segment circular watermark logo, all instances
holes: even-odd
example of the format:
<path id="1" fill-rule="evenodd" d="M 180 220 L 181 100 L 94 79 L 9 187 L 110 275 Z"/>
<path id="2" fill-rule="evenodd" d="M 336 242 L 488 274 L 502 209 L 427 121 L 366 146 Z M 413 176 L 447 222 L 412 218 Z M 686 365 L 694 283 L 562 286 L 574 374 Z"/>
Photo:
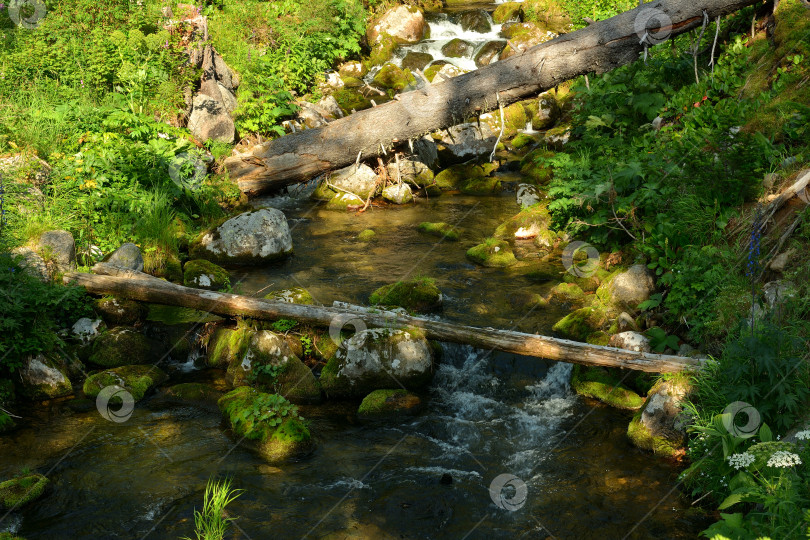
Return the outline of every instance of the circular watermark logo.
<path id="1" fill-rule="evenodd" d="M 504 473 L 496 477 L 491 483 L 489 489 L 490 496 L 495 505 L 504 510 L 512 511 L 516 511 L 523 507 L 527 500 L 528 489 L 526 484 L 518 477 L 508 473 Z"/>
<path id="2" fill-rule="evenodd" d="M 130 418 L 134 410 L 135 400 L 129 391 L 117 385 L 110 385 L 102 389 L 97 396 L 96 403 L 97 408 L 102 417 L 109 421 L 117 423 L 124 423 Z M 114 409 L 117 405 L 118 409 Z"/>
<path id="3" fill-rule="evenodd" d="M 634 22 L 634 29 L 641 42 L 651 45 L 657 45 L 667 40 L 671 34 L 672 28 L 672 20 L 666 13 L 659 9 L 649 7 L 641 10 L 637 15 Z"/>
<path id="4" fill-rule="evenodd" d="M 724 426 L 729 433 L 740 438 L 749 438 L 755 435 L 761 423 L 761 418 L 759 412 L 751 405 L 744 402 L 738 401 L 730 404 L 724 409 L 722 417 Z M 740 420 L 745 420 L 744 424 L 739 423 Z"/>
<path id="5" fill-rule="evenodd" d="M 169 165 L 169 176 L 178 187 L 185 190 L 193 191 L 197 189 L 201 186 L 207 175 L 207 165 L 198 153 L 192 152 L 184 152 L 175 156 Z"/>
<path id="6" fill-rule="evenodd" d="M 575 241 L 568 244 L 564 250 L 562 256 L 562 262 L 567 272 L 577 277 L 590 277 L 598 270 L 600 261 L 600 253 L 596 248 L 585 242 L 579 241 Z"/>
<path id="7" fill-rule="evenodd" d="M 41 0 L 11 0 L 8 6 L 8 14 L 13 23 L 18 26 L 28 29 L 34 29 L 38 27 L 41 21 L 46 16 L 46 8 L 45 3 Z"/>
<path id="8" fill-rule="evenodd" d="M 368 329 L 364 321 L 355 315 L 349 314 L 338 314 L 331 320 L 329 328 L 329 335 L 333 342 L 340 347 L 344 347 L 348 350 L 353 350 L 361 348 L 365 342 L 365 334 L 358 339 L 354 339 L 362 332 Z M 351 325 L 354 329 L 354 337 L 344 340 L 342 337 L 342 331 L 347 325 Z"/>

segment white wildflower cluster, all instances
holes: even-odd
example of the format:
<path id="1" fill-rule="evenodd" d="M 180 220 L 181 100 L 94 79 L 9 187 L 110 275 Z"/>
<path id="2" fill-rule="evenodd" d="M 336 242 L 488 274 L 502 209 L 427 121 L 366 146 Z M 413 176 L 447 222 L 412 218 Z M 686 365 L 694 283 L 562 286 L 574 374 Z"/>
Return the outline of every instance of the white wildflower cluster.
<path id="1" fill-rule="evenodd" d="M 796 434 L 796 438 L 799 440 L 803 441 L 810 440 L 810 430 L 804 430 L 797 433 Z"/>
<path id="2" fill-rule="evenodd" d="M 728 457 L 728 460 L 731 466 L 738 470 L 746 468 L 752 464 L 756 459 L 754 455 L 748 452 L 744 452 L 742 453 L 736 453 Z"/>
<path id="3" fill-rule="evenodd" d="M 782 468 L 787 468 L 802 464 L 800 457 L 796 454 L 786 451 L 775 451 L 770 457 L 767 462 L 767 467 Z"/>

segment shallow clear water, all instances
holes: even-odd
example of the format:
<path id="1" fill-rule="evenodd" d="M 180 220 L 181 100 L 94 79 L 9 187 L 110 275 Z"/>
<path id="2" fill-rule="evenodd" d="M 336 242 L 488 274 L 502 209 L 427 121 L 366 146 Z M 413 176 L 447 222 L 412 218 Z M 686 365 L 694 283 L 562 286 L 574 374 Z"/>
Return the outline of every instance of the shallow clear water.
<path id="1" fill-rule="evenodd" d="M 688 504 L 673 491 L 677 468 L 632 447 L 624 437 L 630 415 L 574 396 L 566 386 L 571 366 L 445 344 L 445 356 L 436 373 L 423 412 L 409 420 L 359 425 L 353 418 L 357 403 L 330 403 L 301 409 L 317 439 L 317 451 L 301 461 L 273 468 L 229 437 L 216 410 L 168 403 L 156 395 L 139 404 L 131 418 L 123 425 L 106 421 L 94 410 L 77 413 L 64 404 L 40 411 L 24 422 L 25 427 L 0 439 L 0 477 L 11 477 L 25 467 L 47 474 L 53 485 L 39 502 L 0 521 L 0 530 L 14 530 L 29 539 L 94 538 L 176 538 L 193 533 L 193 508 L 201 506 L 203 486 L 211 474 L 228 475 L 244 493 L 228 509 L 237 520 L 232 538 L 581 538 L 597 530 L 604 538 L 693 538 L 702 525 L 684 517 Z M 500 270 L 476 268 L 465 261 L 464 251 L 518 209 L 511 196 L 477 198 L 448 195 L 409 207 L 373 210 L 361 215 L 327 212 L 306 200 L 283 198 L 271 202 L 284 208 L 291 221 L 296 254 L 278 266 L 241 272 L 239 287 L 248 292 L 298 285 L 306 287 L 323 304 L 336 300 L 362 303 L 377 285 L 410 275 L 433 275 L 447 298 L 443 318 L 479 325 L 546 332 L 563 311 L 543 311 L 527 316 L 504 299 L 515 290 L 543 291 L 541 287 Z M 524 505 L 514 512 L 497 507 L 489 493 L 490 485 L 500 474 L 512 474 L 528 487 Z M 466 228 L 461 242 L 453 243 L 418 234 L 415 226 L 422 220 L 444 220 Z M 224 388 L 219 371 L 189 370 L 189 363 L 177 362 L 172 382 L 207 381 Z M 354 238 L 365 227 L 377 230 L 378 242 L 365 246 Z M 440 483 L 443 474 L 450 474 L 452 484 Z"/>

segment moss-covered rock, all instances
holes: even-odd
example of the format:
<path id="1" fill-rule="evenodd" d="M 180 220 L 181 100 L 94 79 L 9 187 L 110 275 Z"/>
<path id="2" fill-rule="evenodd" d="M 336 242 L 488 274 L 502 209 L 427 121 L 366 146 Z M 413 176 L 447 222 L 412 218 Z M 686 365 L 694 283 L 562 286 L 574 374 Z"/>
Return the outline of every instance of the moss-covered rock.
<path id="1" fill-rule="evenodd" d="M 540 27 L 546 30 L 559 34 L 570 32 L 572 27 L 570 17 L 559 1 L 555 0 L 525 0 L 523 5 L 526 15 L 525 19 L 534 22 Z"/>
<path id="2" fill-rule="evenodd" d="M 353 207 L 361 207 L 365 204 L 365 200 L 356 195 L 347 193 L 337 193 L 326 205 L 326 210 L 345 211 Z"/>
<path id="3" fill-rule="evenodd" d="M 441 51 L 444 56 L 450 58 L 458 58 L 471 56 L 475 48 L 474 44 L 459 38 L 452 39 L 442 47 Z"/>
<path id="4" fill-rule="evenodd" d="M 644 399 L 635 392 L 621 384 L 621 376 L 614 370 L 598 367 L 588 367 L 576 365 L 572 369 L 571 387 L 577 394 L 596 399 L 612 407 L 629 410 L 639 409 L 644 404 Z"/>
<path id="5" fill-rule="evenodd" d="M 589 335 L 586 340 L 587 343 L 600 346 L 608 346 L 610 342 L 611 334 L 607 332 L 602 331 L 598 331 Z"/>
<path id="6" fill-rule="evenodd" d="M 509 243 L 495 238 L 489 238 L 482 243 L 471 248 L 466 253 L 467 258 L 476 263 L 488 267 L 506 267 L 511 266 L 517 263 L 516 259 Z"/>
<path id="7" fill-rule="evenodd" d="M 662 437 L 654 437 L 641 423 L 641 413 L 637 413 L 633 418 L 628 427 L 627 436 L 636 447 L 651 451 L 655 454 L 665 457 L 673 457 L 680 451 L 679 447 L 673 444 Z"/>
<path id="8" fill-rule="evenodd" d="M 117 327 L 103 333 L 93 342 L 91 354 L 87 360 L 95 365 L 107 368 L 136 364 L 148 363 L 151 359 L 149 342 L 145 336 L 133 328 L 123 327 Z"/>
<path id="9" fill-rule="evenodd" d="M 251 338 L 245 356 L 232 361 L 227 368 L 226 379 L 232 386 L 252 385 L 262 390 L 271 390 L 294 403 L 318 403 L 321 398 L 321 390 L 317 380 L 310 370 L 294 353 L 284 337 L 267 330 L 255 333 Z"/>
<path id="10" fill-rule="evenodd" d="M 493 40 L 488 42 L 475 53 L 474 59 L 477 67 L 482 67 L 491 63 L 497 58 L 506 46 L 507 42 L 504 40 Z"/>
<path id="11" fill-rule="evenodd" d="M 418 278 L 411 280 L 398 282 L 381 287 L 371 294 L 369 301 L 372 305 L 397 306 L 414 312 L 427 313 L 440 310 L 442 306 L 442 292 L 436 287 L 434 279 L 428 278 Z"/>
<path id="12" fill-rule="evenodd" d="M 315 301 L 311 294 L 303 287 L 294 287 L 294 288 L 272 291 L 264 296 L 265 299 L 303 305 L 311 305 L 315 304 Z"/>
<path id="13" fill-rule="evenodd" d="M 341 79 L 345 88 L 354 89 L 363 87 L 365 84 L 361 79 L 349 76 L 342 76 Z"/>
<path id="14" fill-rule="evenodd" d="M 459 188 L 462 193 L 469 195 L 476 195 L 485 196 L 500 192 L 502 188 L 501 182 L 497 177 L 491 176 L 484 176 L 480 177 L 474 177 L 468 178 L 462 181 Z"/>
<path id="15" fill-rule="evenodd" d="M 581 303 L 584 299 L 584 293 L 578 285 L 574 283 L 560 283 L 549 291 L 549 299 L 557 302 L 567 304 L 572 304 Z"/>
<path id="16" fill-rule="evenodd" d="M 358 111 L 370 108 L 372 106 L 371 101 L 358 91 L 356 89 L 344 88 L 340 88 L 332 94 L 344 115 L 349 115 L 353 110 Z"/>
<path id="17" fill-rule="evenodd" d="M 435 176 L 435 183 L 441 190 L 455 190 L 460 188 L 465 182 L 469 182 L 473 180 L 482 179 L 485 175 L 484 169 L 478 165 L 464 164 L 458 164 L 445 169 Z"/>
<path id="18" fill-rule="evenodd" d="M 432 222 L 421 222 L 418 227 L 419 231 L 451 241 L 458 241 L 460 234 L 458 230 L 449 224 L 442 222 L 430 223 Z"/>
<path id="19" fill-rule="evenodd" d="M 519 268 L 521 274 L 531 281 L 539 283 L 544 283 L 552 281 L 557 281 L 561 278 L 564 268 L 559 260 L 551 260 L 546 259 L 531 263 Z"/>
<path id="20" fill-rule="evenodd" d="M 101 317 L 108 326 L 132 326 L 145 320 L 148 314 L 148 308 L 142 304 L 136 301 L 111 297 L 107 297 L 99 299 L 95 303 L 95 310 Z"/>
<path id="21" fill-rule="evenodd" d="M 552 329 L 563 338 L 578 341 L 585 342 L 592 333 L 603 330 L 608 322 L 608 318 L 605 310 L 597 306 L 589 306 L 577 310 L 566 316 L 555 324 Z"/>
<path id="22" fill-rule="evenodd" d="M 527 182 L 540 186 L 548 183 L 553 178 L 553 169 L 550 163 L 550 159 L 554 157 L 554 152 L 544 148 L 539 148 L 532 151 L 521 160 L 521 173 L 525 178 Z"/>
<path id="23" fill-rule="evenodd" d="M 183 273 L 183 281 L 185 286 L 213 290 L 220 290 L 230 283 L 230 275 L 225 269 L 209 261 L 201 259 L 196 259 L 187 262 L 184 266 Z"/>
<path id="24" fill-rule="evenodd" d="M 295 407 L 286 402 L 281 396 L 263 393 L 249 387 L 240 387 L 228 393 L 218 401 L 219 408 L 236 437 L 254 445 L 255 450 L 270 463 L 279 463 L 310 453 L 314 445 L 310 431 Z M 270 407 L 276 414 L 268 415 Z"/>
<path id="25" fill-rule="evenodd" d="M 529 120 L 525 109 L 522 103 L 518 102 L 504 108 L 504 123 L 503 138 L 508 139 L 515 137 L 519 131 L 526 128 Z M 501 129 L 501 125 L 500 114 L 493 114 L 481 118 L 485 119 L 494 133 L 499 133 Z"/>
<path id="26" fill-rule="evenodd" d="M 254 265 L 272 263 L 286 258 L 293 253 L 292 237 L 285 214 L 276 208 L 261 208 L 245 211 L 227 219 L 219 224 L 199 233 L 189 244 L 189 254 L 192 259 L 204 259 L 225 265 Z"/>
<path id="27" fill-rule="evenodd" d="M 118 386 L 128 391 L 136 402 L 142 399 L 151 388 L 168 381 L 168 375 L 159 368 L 153 365 L 130 365 L 103 371 L 92 375 L 87 378 L 83 388 L 85 395 L 91 398 L 96 398 L 103 388 L 110 386 Z"/>
<path id="28" fill-rule="evenodd" d="M 45 476 L 35 473 L 20 476 L 0 483 L 0 507 L 7 511 L 19 508 L 41 497 L 50 481 Z"/>
<path id="29" fill-rule="evenodd" d="M 414 77 L 408 69 L 404 70 L 391 63 L 387 63 L 380 69 L 374 77 L 373 82 L 380 87 L 400 91 L 416 82 Z"/>
<path id="30" fill-rule="evenodd" d="M 403 389 L 383 389 L 373 391 L 364 398 L 358 409 L 357 414 L 358 418 L 366 420 L 375 419 L 388 419 L 392 417 L 412 415 L 416 414 L 421 408 L 422 404 L 421 399 L 415 394 Z"/>
<path id="31" fill-rule="evenodd" d="M 516 150 L 519 150 L 523 148 L 536 142 L 536 138 L 532 136 L 525 133 L 518 133 L 509 143 L 512 148 Z"/>
<path id="32" fill-rule="evenodd" d="M 551 216 L 545 203 L 538 203 L 534 205 L 524 209 L 514 216 L 510 218 L 496 228 L 493 237 L 504 240 L 515 239 L 524 239 L 533 238 L 546 231 L 550 231 L 555 238 L 556 234 L 549 230 L 551 223 Z"/>
<path id="33" fill-rule="evenodd" d="M 493 21 L 497 24 L 501 24 L 509 22 L 519 21 L 523 20 L 523 10 L 521 2 L 506 2 L 497 6 L 492 15 Z"/>
<path id="34" fill-rule="evenodd" d="M 400 330 L 375 329 L 358 332 L 349 339 L 345 340 L 335 355 L 322 370 L 319 380 L 324 391 L 331 398 L 362 398 L 374 390 L 390 388 L 392 380 L 396 380 L 409 390 L 417 390 L 424 387 L 430 382 L 433 372 L 434 352 L 422 331 L 416 329 Z"/>
<path id="35" fill-rule="evenodd" d="M 509 296 L 509 303 L 515 308 L 521 310 L 527 310 L 541 308 L 548 306 L 548 301 L 541 296 L 540 294 L 528 291 L 519 291 L 521 292 L 514 293 Z"/>
<path id="36" fill-rule="evenodd" d="M 73 391 L 68 375 L 68 370 L 64 359 L 53 353 L 47 353 L 27 358 L 19 370 L 19 378 L 21 385 L 21 394 L 27 398 L 35 401 L 46 400 L 70 395 Z"/>
<path id="37" fill-rule="evenodd" d="M 429 167 L 417 159 L 411 158 L 399 159 L 398 168 L 396 162 L 388 163 L 387 170 L 389 177 L 395 181 L 402 181 L 417 187 L 424 187 L 433 184 L 435 175 Z"/>
<path id="38" fill-rule="evenodd" d="M 424 75 L 431 83 L 435 77 L 443 67 L 445 65 L 449 62 L 441 60 L 433 61 L 424 71 Z"/>
<path id="39" fill-rule="evenodd" d="M 413 51 L 409 51 L 403 59 L 401 63 L 403 69 L 413 70 L 417 69 L 422 70 L 431 62 L 433 61 L 433 56 L 428 53 Z"/>
<path id="40" fill-rule="evenodd" d="M 235 361 L 242 361 L 246 354 L 250 340 L 252 336 L 253 331 L 243 328 L 234 329 L 224 328 L 217 328 L 208 340 L 206 366 L 225 369 Z"/>
<path id="41" fill-rule="evenodd" d="M 216 322 L 223 318 L 203 311 L 175 306 L 170 306 L 158 304 L 147 304 L 149 311 L 147 317 L 147 321 L 158 322 L 165 325 L 174 325 L 194 323 Z"/>
<path id="42" fill-rule="evenodd" d="M 382 65 L 390 61 L 393 57 L 399 46 L 394 39 L 387 35 L 383 35 L 378 42 L 373 46 L 366 63 L 366 68 L 373 66 Z"/>
<path id="43" fill-rule="evenodd" d="M 172 399 L 183 402 L 214 404 L 222 397 L 223 393 L 206 384 L 198 383 L 182 383 L 170 387 L 166 389 L 166 396 Z"/>
<path id="44" fill-rule="evenodd" d="M 374 241 L 378 238 L 376 232 L 371 229 L 365 229 L 358 234 L 358 239 L 360 242 L 367 243 Z"/>

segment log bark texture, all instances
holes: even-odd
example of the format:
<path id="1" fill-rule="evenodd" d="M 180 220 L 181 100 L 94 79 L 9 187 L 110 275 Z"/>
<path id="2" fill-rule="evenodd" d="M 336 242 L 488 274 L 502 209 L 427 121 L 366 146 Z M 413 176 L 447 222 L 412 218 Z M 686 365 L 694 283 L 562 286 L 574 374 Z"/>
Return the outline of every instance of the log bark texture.
<path id="1" fill-rule="evenodd" d="M 431 320 L 359 307 L 330 307 L 285 303 L 226 293 L 220 293 L 181 286 L 155 279 L 139 278 L 128 272 L 120 273 L 106 264 L 93 268 L 99 272 L 119 275 L 101 275 L 73 272 L 65 274 L 63 281 L 85 287 L 88 292 L 99 295 L 111 295 L 132 300 L 191 308 L 225 316 L 240 316 L 259 319 L 291 318 L 306 323 L 335 329 L 337 334 L 343 327 L 394 328 L 420 327 L 429 339 L 468 344 L 486 350 L 495 350 L 558 361 L 594 366 L 617 367 L 659 373 L 701 369 L 702 360 L 677 356 L 643 353 L 512 331 L 473 327 L 447 322 Z"/>
<path id="2" fill-rule="evenodd" d="M 382 147 L 388 148 L 434 131 L 462 123 L 465 119 L 497 108 L 496 90 L 504 106 L 550 89 L 571 78 L 590 73 L 600 74 L 637 60 L 647 45 L 655 44 L 703 25 L 705 20 L 710 21 L 756 3 L 761 0 L 658 0 L 533 47 L 517 55 L 443 82 L 399 95 L 397 100 L 347 116 L 320 128 L 304 130 L 259 145 L 249 153 L 227 158 L 225 165 L 244 193 L 251 195 L 277 190 L 287 185 L 308 180 L 318 175 L 354 163 L 359 153 L 364 158 L 379 156 Z"/>

